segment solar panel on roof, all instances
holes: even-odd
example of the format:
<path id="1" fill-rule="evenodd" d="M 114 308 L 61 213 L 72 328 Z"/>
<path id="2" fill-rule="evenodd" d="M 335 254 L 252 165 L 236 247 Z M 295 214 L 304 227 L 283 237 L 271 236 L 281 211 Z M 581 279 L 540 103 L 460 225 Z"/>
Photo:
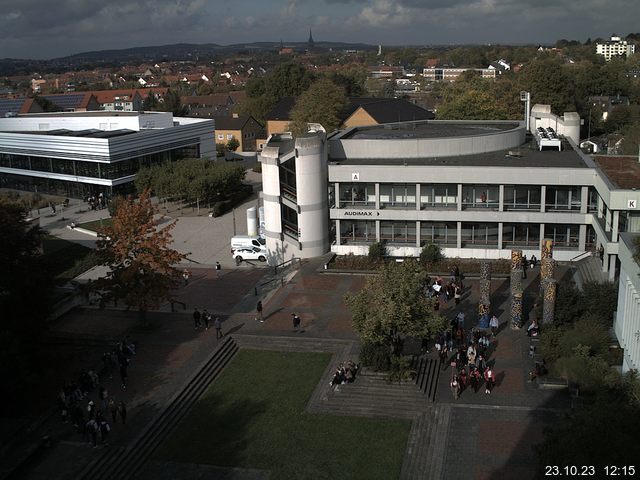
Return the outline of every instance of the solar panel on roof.
<path id="1" fill-rule="evenodd" d="M 61 108 L 73 108 L 78 106 L 82 101 L 85 95 L 84 92 L 80 94 L 72 94 L 64 95 L 56 96 L 58 95 L 45 96 L 41 97 L 48 100 Z"/>
<path id="2" fill-rule="evenodd" d="M 25 101 L 24 97 L 17 99 L 0 99 L 0 116 L 5 118 L 6 113 L 13 112 L 18 113 Z"/>

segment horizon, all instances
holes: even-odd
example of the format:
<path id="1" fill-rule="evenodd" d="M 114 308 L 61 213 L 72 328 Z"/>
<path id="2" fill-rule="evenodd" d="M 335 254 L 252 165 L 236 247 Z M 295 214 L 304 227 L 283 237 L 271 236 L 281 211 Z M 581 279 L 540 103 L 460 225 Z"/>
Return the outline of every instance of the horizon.
<path id="1" fill-rule="evenodd" d="M 98 0 L 89 0 L 80 4 L 74 0 L 60 0 L 53 10 L 44 0 L 7 0 L 0 18 L 0 42 L 3 46 L 0 56 L 6 59 L 49 60 L 90 52 L 180 44 L 217 44 L 223 46 L 260 42 L 279 43 L 285 31 L 289 43 L 305 43 L 311 29 L 315 42 L 357 43 L 390 47 L 468 45 L 550 45 L 561 39 L 584 41 L 590 38 L 608 38 L 616 32 L 635 32 L 640 24 L 640 11 L 635 0 L 585 0 L 579 4 L 565 0 L 404 0 L 342 0 L 289 0 L 265 2 L 249 0 L 228 4 L 198 0 L 156 0 L 134 5 L 124 0 L 114 0 L 108 4 Z"/>

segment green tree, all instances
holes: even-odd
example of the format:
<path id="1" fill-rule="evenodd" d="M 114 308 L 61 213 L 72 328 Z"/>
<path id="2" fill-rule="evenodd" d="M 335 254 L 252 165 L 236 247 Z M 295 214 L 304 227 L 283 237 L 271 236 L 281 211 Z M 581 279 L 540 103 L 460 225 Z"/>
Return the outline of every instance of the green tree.
<path id="1" fill-rule="evenodd" d="M 229 151 L 234 152 L 239 148 L 240 144 L 240 143 L 235 137 L 231 137 L 233 138 L 227 142 L 226 146 Z"/>
<path id="2" fill-rule="evenodd" d="M 356 294 L 346 294 L 345 302 L 351 311 L 354 329 L 364 343 L 387 346 L 391 348 L 401 339 L 405 337 L 427 338 L 444 329 L 446 320 L 433 310 L 433 305 L 427 299 L 422 290 L 427 279 L 427 273 L 415 260 L 409 259 L 399 263 L 394 262 L 383 265 L 378 274 L 368 278 L 365 287 Z"/>
<path id="3" fill-rule="evenodd" d="M 344 88 L 338 86 L 329 80 L 322 78 L 309 87 L 309 89 L 299 96 L 291 113 L 292 120 L 291 125 L 292 131 L 296 134 L 307 132 L 307 123 L 320 123 L 328 133 L 338 128 L 340 124 L 340 116 L 346 107 L 347 101 Z"/>
<path id="4" fill-rule="evenodd" d="M 105 277 L 95 282 L 96 289 L 104 293 L 107 299 L 123 300 L 126 305 L 137 309 L 142 322 L 146 324 L 146 313 L 150 310 L 158 307 L 163 303 L 172 299 L 172 292 L 179 283 L 180 273 L 175 265 L 187 256 L 168 247 L 172 241 L 171 231 L 175 226 L 176 220 L 160 228 L 154 217 L 156 211 L 151 202 L 149 190 L 144 190 L 137 201 L 130 197 L 121 203 L 112 219 L 112 223 L 100 232 L 97 247 L 105 259 L 104 263 L 110 270 Z"/>
<path id="5" fill-rule="evenodd" d="M 532 104 L 549 104 L 555 113 L 562 114 L 566 111 L 575 111 L 575 82 L 573 77 L 567 70 L 560 59 L 546 55 L 531 61 L 525 65 L 519 75 L 521 89 L 530 92 Z"/>

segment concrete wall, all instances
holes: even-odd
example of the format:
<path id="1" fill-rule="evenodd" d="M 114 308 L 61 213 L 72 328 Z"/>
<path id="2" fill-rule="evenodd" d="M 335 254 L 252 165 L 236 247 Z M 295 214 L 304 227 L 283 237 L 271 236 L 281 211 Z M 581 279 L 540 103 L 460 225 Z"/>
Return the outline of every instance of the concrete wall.
<path id="1" fill-rule="evenodd" d="M 47 130 L 65 129 L 76 131 L 89 129 L 110 130 L 126 129 L 138 131 L 142 129 L 157 128 L 173 128 L 173 117 L 171 112 L 147 112 L 142 114 L 133 114 L 119 115 L 115 113 L 93 114 L 53 113 L 32 115 L 23 115 L 16 117 L 0 118 L 0 132 L 49 131 Z"/>
<path id="2" fill-rule="evenodd" d="M 621 265 L 619 281 L 618 302 L 614 326 L 614 330 L 620 346 L 624 349 L 623 372 L 640 368 L 640 267 L 633 258 L 633 254 L 636 250 L 635 241 L 640 235 L 622 234 L 618 253 Z"/>

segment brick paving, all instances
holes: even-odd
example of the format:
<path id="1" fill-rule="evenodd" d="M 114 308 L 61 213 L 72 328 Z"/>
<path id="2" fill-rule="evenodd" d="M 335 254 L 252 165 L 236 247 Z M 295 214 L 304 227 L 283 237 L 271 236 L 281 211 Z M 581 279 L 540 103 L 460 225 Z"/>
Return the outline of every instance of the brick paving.
<path id="1" fill-rule="evenodd" d="M 260 285 L 267 270 L 244 265 L 238 269 L 225 269 L 220 280 L 212 269 L 193 268 L 192 280 L 178 292 L 178 298 L 187 303 L 187 310 L 170 313 L 168 305 L 149 315 L 152 327 L 148 332 L 138 327 L 135 313 L 115 310 L 80 309 L 69 314 L 56 323 L 54 331 L 68 335 L 116 338 L 128 332 L 141 341 L 140 353 L 133 358 L 130 379 L 131 386 L 125 392 L 119 391 L 116 383 L 107 387 L 130 403 L 131 424 L 126 427 L 116 426 L 112 444 L 124 446 L 136 428 L 153 417 L 189 372 L 208 358 L 217 345 L 213 331 L 194 330 L 191 314 L 194 305 L 222 316 L 224 331 L 253 335 L 325 339 L 358 340 L 351 327 L 350 316 L 343 299 L 346 292 L 355 292 L 363 287 L 366 277 L 358 275 L 338 275 L 317 270 L 324 261 L 317 259 L 302 264 L 297 274 L 281 288 L 266 294 L 260 289 L 257 297 L 254 288 Z M 449 423 L 436 430 L 445 453 L 441 479 L 532 478 L 536 459 L 530 447 L 540 439 L 543 426 L 552 423 L 560 410 L 568 406 L 567 393 L 539 390 L 526 379 L 533 361 L 528 356 L 529 340 L 522 330 L 513 331 L 505 327 L 508 315 L 508 280 L 495 279 L 492 285 L 492 311 L 499 315 L 502 327 L 491 348 L 489 360 L 493 361 L 498 383 L 491 395 L 485 395 L 483 388 L 476 394 L 467 389 L 455 403 L 449 390 L 450 366 L 440 376 L 436 402 L 453 407 Z M 73 470 L 60 468 L 60 476 L 51 476 L 52 458 L 58 458 L 57 465 L 63 465 L 64 461 L 88 464 L 96 452 L 86 448 L 72 432 L 59 436 L 62 441 L 28 472 L 24 478 L 73 478 Z M 461 303 L 457 308 L 452 301 L 442 306 L 441 312 L 450 319 L 459 310 L 465 311 L 469 329 L 475 321 L 479 282 L 470 279 Z M 68 365 L 56 364 L 57 377 L 51 384 L 51 398 L 43 397 L 50 405 L 60 379 L 65 374 L 77 373 L 79 362 Z M 86 365 L 90 358 L 96 358 L 104 348 L 99 345 L 85 348 L 85 353 L 77 357 Z M 263 300 L 265 323 L 254 321 L 257 299 Z M 525 283 L 529 297 L 537 291 L 537 281 L 529 276 Z M 301 330 L 294 333 L 291 322 L 292 311 L 302 318 Z M 52 418 L 50 426 L 60 430 L 59 420 Z M 565 274 L 558 268 L 559 277 Z"/>

